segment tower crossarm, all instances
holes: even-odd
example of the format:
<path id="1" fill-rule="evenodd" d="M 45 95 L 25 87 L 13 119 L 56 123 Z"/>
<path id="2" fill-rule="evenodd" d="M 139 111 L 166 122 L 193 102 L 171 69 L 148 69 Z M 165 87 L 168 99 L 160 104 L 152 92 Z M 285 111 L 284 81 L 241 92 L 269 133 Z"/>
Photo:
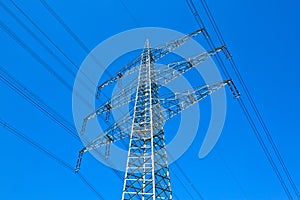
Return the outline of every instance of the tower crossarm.
<path id="1" fill-rule="evenodd" d="M 128 113 L 127 115 L 113 124 L 108 128 L 104 131 L 104 133 L 99 136 L 98 136 L 92 140 L 92 141 L 79 151 L 78 159 L 76 165 L 75 172 L 79 172 L 80 168 L 83 154 L 88 151 L 96 150 L 97 149 L 106 145 L 107 149 L 106 153 L 109 152 L 109 148 L 110 144 L 121 140 L 130 137 L 130 133 L 132 125 L 131 122 L 132 117 Z"/>
<path id="2" fill-rule="evenodd" d="M 128 138 L 131 130 L 132 125 L 131 122 L 131 117 L 129 114 L 125 116 L 125 117 L 111 125 L 109 128 L 104 131 L 104 134 L 99 136 L 92 140 L 92 142 L 85 146 L 86 151 L 89 151 L 94 150 L 105 145 L 109 142 L 109 143 L 113 143 L 120 140 L 127 138 Z"/>
<path id="3" fill-rule="evenodd" d="M 169 53 L 173 51 L 177 48 L 184 44 L 192 38 L 203 32 L 204 32 L 204 28 L 197 30 L 189 34 L 187 34 L 177 39 L 168 42 L 162 45 L 156 46 L 158 47 L 151 48 L 151 51 L 153 62 L 155 62 Z M 139 56 L 136 58 L 120 70 L 119 72 L 114 75 L 109 79 L 98 86 L 98 95 L 99 97 L 100 90 L 106 86 L 110 85 L 110 84 L 115 82 L 126 76 L 135 72 L 139 70 L 139 65 L 141 61 L 142 56 Z"/>
<path id="4" fill-rule="evenodd" d="M 201 33 L 204 32 L 204 28 L 202 29 L 200 29 L 193 32 L 185 35 L 180 38 L 170 41 L 162 45 L 157 46 L 153 48 L 151 48 L 151 52 L 154 63 L 155 62 L 169 53 L 173 51 L 177 48 L 189 41 L 190 39 L 195 37 Z"/>
<path id="5" fill-rule="evenodd" d="M 165 120 L 167 120 L 173 117 L 197 103 L 206 97 L 210 96 L 213 93 L 222 88 L 226 85 L 231 83 L 233 81 L 230 79 L 228 80 L 227 80 L 210 84 L 200 87 L 195 88 L 173 93 L 161 96 L 160 100 L 160 104 L 162 108 L 163 115 Z"/>
<path id="6" fill-rule="evenodd" d="M 136 83 L 133 83 L 128 86 L 124 88 L 121 89 L 108 100 L 97 108 L 91 113 L 86 117 L 84 118 L 80 134 L 84 134 L 86 127 L 88 121 L 102 114 L 106 114 L 106 121 L 110 120 L 109 119 L 110 113 L 111 111 L 129 103 L 133 101 L 132 95 L 136 88 Z"/>
<path id="7" fill-rule="evenodd" d="M 226 47 L 222 46 L 208 51 L 205 51 L 201 53 L 187 59 L 182 60 L 175 62 L 170 63 L 165 67 L 161 69 L 157 69 L 156 73 L 156 81 L 159 86 L 162 86 L 167 84 L 188 71 L 206 60 L 210 57 L 216 54 L 225 48 Z"/>

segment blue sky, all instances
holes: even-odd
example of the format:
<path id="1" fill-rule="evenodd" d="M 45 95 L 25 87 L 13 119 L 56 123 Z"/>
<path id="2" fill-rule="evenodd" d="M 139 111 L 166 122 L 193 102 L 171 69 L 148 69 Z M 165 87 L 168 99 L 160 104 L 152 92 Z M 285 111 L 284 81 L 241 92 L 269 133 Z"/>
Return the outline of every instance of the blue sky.
<path id="1" fill-rule="evenodd" d="M 298 188 L 300 184 L 300 164 L 298 158 L 300 142 L 298 133 L 300 102 L 298 83 L 298 56 L 300 25 L 299 1 L 231 1 L 222 2 L 214 0 L 208 2 L 225 40 L 266 123 Z M 173 191 L 180 199 L 191 199 L 179 181 L 184 183 L 193 197 L 198 200 L 197 195 L 176 165 L 180 165 L 192 183 L 205 199 L 283 199 L 287 198 L 268 162 L 237 102 L 228 92 L 226 123 L 222 135 L 214 150 L 204 159 L 198 159 L 198 151 L 209 120 L 209 111 L 205 111 L 209 105 L 209 101 L 200 102 L 200 107 L 208 115 L 202 114 L 203 126 L 199 129 L 197 137 L 186 153 L 174 164 L 170 165 Z M 153 26 L 173 29 L 186 34 L 199 29 L 184 0 L 168 1 L 133 1 L 107 0 L 86 2 L 48 1 L 50 5 L 87 47 L 91 50 L 102 41 L 115 34 L 132 28 Z M 96 195 L 73 173 L 1 127 L 1 135 L 0 196 L 4 199 L 97 199 Z M 2 82 L 0 82 L 1 98 L 1 119 L 9 123 L 68 163 L 74 165 L 77 158 L 77 152 L 83 146 L 65 131 Z M 0 28 L 1 54 L 0 66 L 8 72 L 45 102 L 72 123 L 72 94 L 38 62 Z M 18 6 L 51 38 L 76 65 L 80 66 L 87 54 L 49 13 L 39 1 L 14 1 Z M 84 158 L 84 165 L 82 172 L 101 194 L 106 199 L 120 199 L 123 184 L 113 171 L 87 154 Z M 0 20 L 6 25 L 72 87 L 74 79 L 40 44 L 0 6 Z M 22 15 L 8 0 L 2 2 L 45 44 L 76 74 L 77 71 Z M 199 1 L 195 1 L 195 5 L 201 10 Z M 169 130 L 174 120 L 167 125 Z"/>

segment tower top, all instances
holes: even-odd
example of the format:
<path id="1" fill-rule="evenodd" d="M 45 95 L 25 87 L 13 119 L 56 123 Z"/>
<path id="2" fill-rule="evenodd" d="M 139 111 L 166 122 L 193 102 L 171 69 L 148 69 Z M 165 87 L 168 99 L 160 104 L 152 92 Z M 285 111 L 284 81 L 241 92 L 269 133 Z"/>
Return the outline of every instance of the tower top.
<path id="1" fill-rule="evenodd" d="M 144 48 L 150 48 L 150 42 L 149 38 L 146 38 L 146 39 L 145 43 Z"/>

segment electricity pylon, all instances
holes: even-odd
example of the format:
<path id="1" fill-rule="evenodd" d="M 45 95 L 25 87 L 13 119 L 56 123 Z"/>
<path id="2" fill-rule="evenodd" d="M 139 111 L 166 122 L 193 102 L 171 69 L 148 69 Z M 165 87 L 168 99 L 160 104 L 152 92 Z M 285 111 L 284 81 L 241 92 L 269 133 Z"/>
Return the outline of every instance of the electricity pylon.
<path id="1" fill-rule="evenodd" d="M 80 151 L 75 171 L 77 172 L 80 168 L 83 153 L 94 150 L 100 147 L 106 146 L 106 157 L 109 153 L 109 144 L 123 139 L 130 138 L 127 162 L 122 196 L 122 200 L 145 199 L 172 199 L 172 193 L 164 133 L 164 124 L 168 120 L 228 84 L 230 89 L 237 98 L 239 94 L 231 80 L 222 81 L 195 88 L 159 96 L 159 88 L 172 81 L 207 59 L 212 56 L 223 50 L 224 46 L 209 51 L 205 51 L 193 57 L 170 63 L 164 68 L 155 65 L 155 62 L 185 43 L 205 30 L 201 29 L 160 46 L 151 48 L 147 39 L 141 55 L 120 70 L 117 74 L 113 76 L 98 87 L 98 93 L 103 88 L 133 73 L 138 72 L 138 79 L 118 92 L 109 100 L 100 106 L 93 112 L 84 119 L 81 135 L 84 133 L 87 121 L 100 115 L 107 114 L 107 120 L 111 111 L 125 104 L 134 103 L 133 110 L 133 114 L 129 113 L 106 129 L 103 134 L 97 137 Z M 135 99 L 131 98 L 135 92 Z"/>

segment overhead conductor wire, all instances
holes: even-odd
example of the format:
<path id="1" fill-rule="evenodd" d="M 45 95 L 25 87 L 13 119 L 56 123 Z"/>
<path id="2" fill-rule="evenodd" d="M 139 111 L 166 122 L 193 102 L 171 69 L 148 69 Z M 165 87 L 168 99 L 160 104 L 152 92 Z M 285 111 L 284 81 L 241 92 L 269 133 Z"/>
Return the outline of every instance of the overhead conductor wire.
<path id="1" fill-rule="evenodd" d="M 229 61 L 242 86 L 242 87 L 245 92 L 246 96 L 250 103 L 257 117 L 267 136 L 267 138 L 270 143 L 272 148 L 275 152 L 275 154 L 283 168 L 283 169 L 299 200 L 299 193 L 287 169 L 286 165 L 285 165 L 277 147 L 276 146 L 271 136 L 269 131 L 266 126 L 258 109 L 252 98 L 246 85 L 230 53 L 226 47 L 225 54 Z M 283 178 L 280 173 L 278 168 L 275 163 L 265 143 L 262 138 L 262 137 L 257 128 L 242 98 L 239 98 L 238 101 L 246 117 L 258 140 L 271 165 L 283 188 L 285 192 L 289 199 L 293 199 L 292 198 L 291 194 L 285 183 Z M 226 46 L 225 42 L 221 33 L 219 29 L 205 0 L 200 0 L 203 7 L 206 13 L 221 44 Z M 204 24 L 200 17 L 200 16 L 192 0 L 186 0 L 187 3 L 197 23 L 200 27 L 204 27 Z M 229 77 L 228 71 L 225 67 L 225 65 L 221 59 L 217 60 L 225 76 Z M 206 39 L 210 46 L 215 46 L 210 36 L 207 34 L 208 37 Z"/>
<path id="2" fill-rule="evenodd" d="M 247 87 L 243 78 L 233 58 L 229 59 L 229 60 L 232 67 L 239 80 L 252 107 L 267 137 L 267 138 L 271 145 L 284 171 L 298 199 L 300 199 L 300 194 L 288 170 L 278 149 L 276 144 L 271 136 L 270 132 L 265 123 L 260 112 L 259 111 L 249 91 L 248 87 Z M 206 0 L 201 0 L 201 2 L 211 22 L 219 40 L 222 44 L 226 46 L 224 39 L 219 29 L 210 9 L 207 4 Z"/>
<path id="3" fill-rule="evenodd" d="M 73 167 L 69 164 L 60 158 L 38 143 L 36 142 L 25 134 L 18 130 L 14 127 L 6 122 L 4 120 L 0 119 L 0 125 L 8 131 L 10 132 L 19 138 L 33 147 L 37 150 L 43 153 L 47 156 L 55 161 L 60 165 L 69 170 L 73 172 Z M 77 173 L 77 175 L 86 186 L 88 186 L 89 189 L 94 192 L 99 199 L 104 200 L 103 196 L 99 193 L 96 189 L 86 178 L 83 174 L 79 173 Z"/>
<path id="4" fill-rule="evenodd" d="M 71 91 L 71 86 L 58 74 L 36 53 L 27 45 L 14 33 L 0 20 L 0 28 L 1 28 L 13 39 L 23 48 L 28 52 L 29 52 L 32 57 L 34 58 L 47 69 L 48 73 L 49 72 Z M 120 174 L 117 170 L 112 169 L 118 177 L 122 180 L 123 180 L 122 176 Z M 48 116 L 53 120 L 59 123 L 60 123 L 60 121 L 54 118 L 48 112 Z M 78 135 L 76 133 L 75 129 L 73 129 L 74 131 L 72 135 L 76 137 L 79 139 Z M 23 96 L 25 95 L 21 93 L 20 92 L 22 89 L 17 92 Z M 38 98 L 35 98 L 35 100 L 39 99 L 37 100 L 40 102 L 42 101 Z M 82 100 L 87 104 L 88 104 L 83 98 Z M 33 104 L 35 104 L 37 105 L 34 106 L 39 105 L 37 104 L 33 102 Z M 43 106 L 47 106 L 45 103 Z M 3 69 L 2 67 L 2 72 L 4 72 Z M 31 94 L 33 94 L 32 91 Z M 33 101 L 31 100 L 30 100 L 31 102 Z M 40 108 L 39 108 L 40 110 L 42 109 Z M 67 131 L 70 132 L 70 130 Z M 98 153 L 98 151 L 95 152 Z M 79 94 L 74 94 L 77 95 Z M 45 108 L 44 111 L 45 113 Z M 57 116 L 57 111 L 56 114 Z"/>

